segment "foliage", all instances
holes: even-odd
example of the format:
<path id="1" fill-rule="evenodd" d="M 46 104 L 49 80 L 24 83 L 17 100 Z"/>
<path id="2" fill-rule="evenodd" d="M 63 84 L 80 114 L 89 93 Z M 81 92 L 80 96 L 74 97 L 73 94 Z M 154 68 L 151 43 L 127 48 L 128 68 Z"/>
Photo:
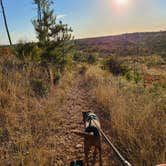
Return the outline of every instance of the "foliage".
<path id="1" fill-rule="evenodd" d="M 124 75 L 131 70 L 129 68 L 126 64 L 125 66 L 122 61 L 117 59 L 116 57 L 111 56 L 110 58 L 104 61 L 104 64 L 103 68 L 107 69 L 115 75 Z"/>
<path id="2" fill-rule="evenodd" d="M 54 14 L 54 10 L 50 7 L 53 3 L 53 1 L 49 0 L 34 0 L 34 3 L 37 5 L 38 15 L 37 19 L 32 22 L 36 31 L 38 40 L 39 40 L 39 48 L 42 48 L 43 50 L 42 56 L 42 60 L 48 63 L 54 64 L 58 64 L 63 68 L 66 63 L 66 56 L 71 49 L 72 42 L 70 40 L 72 36 L 71 35 L 72 30 L 67 24 L 63 24 L 60 20 L 59 23 L 56 23 L 56 17 Z"/>
<path id="3" fill-rule="evenodd" d="M 76 51 L 73 56 L 73 59 L 78 62 L 85 62 L 86 60 L 84 59 L 86 59 L 84 55 L 85 54 L 80 53 L 82 52 Z"/>
<path id="4" fill-rule="evenodd" d="M 142 78 L 141 74 L 140 74 L 137 72 L 131 71 L 131 70 L 127 72 L 126 71 L 125 75 L 124 75 L 127 80 L 132 81 L 132 80 L 136 82 L 134 83 L 137 83 L 142 80 Z"/>
<path id="5" fill-rule="evenodd" d="M 99 114 L 103 117 L 107 132 L 111 132 L 113 136 L 112 140 L 116 147 L 120 149 L 122 154 L 134 165 L 138 166 L 143 165 L 154 165 L 165 162 L 166 142 L 165 143 L 166 135 L 165 121 L 166 105 L 165 90 L 159 88 L 153 87 L 149 89 L 146 89 L 140 84 L 135 85 L 123 79 L 120 84 L 114 76 L 107 75 L 107 71 L 102 70 L 96 66 L 91 66 L 87 71 L 85 76 L 86 80 L 90 86 L 93 94 L 96 98 L 96 102 L 104 107 L 104 110 L 100 110 Z"/>
<path id="6" fill-rule="evenodd" d="M 37 96 L 41 97 L 45 97 L 48 93 L 48 87 L 46 87 L 46 85 L 41 81 L 43 80 L 32 80 L 31 83 L 32 90 L 34 91 Z"/>
<path id="7" fill-rule="evenodd" d="M 165 83 L 162 83 L 161 87 L 162 85 L 162 88 L 166 89 L 166 81 Z"/>
<path id="8" fill-rule="evenodd" d="M 87 57 L 87 62 L 90 64 L 94 64 L 96 61 L 96 55 L 94 54 L 89 54 Z"/>
<path id="9" fill-rule="evenodd" d="M 89 64 L 93 64 L 97 61 L 97 57 L 96 53 L 87 53 L 89 52 L 85 53 L 83 53 L 78 51 L 74 53 L 73 59 L 78 62 L 85 62 Z"/>
<path id="10" fill-rule="evenodd" d="M 56 72 L 55 74 L 54 72 L 54 83 L 56 86 L 57 82 L 58 84 L 61 77 L 61 76 L 60 72 Z"/>
<path id="11" fill-rule="evenodd" d="M 163 58 L 157 55 L 153 55 L 149 58 L 151 59 L 148 59 L 147 63 L 146 61 L 146 65 L 150 68 L 151 67 L 163 65 L 165 64 L 165 62 Z"/>
<path id="12" fill-rule="evenodd" d="M 166 58 L 166 52 L 164 51 L 163 52 L 162 51 L 160 55 L 162 58 Z"/>
<path id="13" fill-rule="evenodd" d="M 23 43 L 21 40 L 20 43 L 18 43 L 15 47 L 15 53 L 18 58 L 22 60 L 29 60 L 37 62 L 41 62 L 41 58 L 42 58 L 41 56 L 43 52 L 43 49 L 39 47 L 37 43 Z"/>
<path id="14" fill-rule="evenodd" d="M 50 37 L 50 32 L 49 32 L 51 27 L 55 24 L 56 17 L 52 14 L 54 13 L 53 9 L 51 9 L 51 4 L 52 6 L 53 1 L 49 0 L 34 0 L 34 2 L 37 6 L 37 19 L 32 21 L 33 24 L 36 32 L 37 33 L 37 37 L 40 42 L 43 46 L 48 43 L 50 39 L 49 35 Z"/>

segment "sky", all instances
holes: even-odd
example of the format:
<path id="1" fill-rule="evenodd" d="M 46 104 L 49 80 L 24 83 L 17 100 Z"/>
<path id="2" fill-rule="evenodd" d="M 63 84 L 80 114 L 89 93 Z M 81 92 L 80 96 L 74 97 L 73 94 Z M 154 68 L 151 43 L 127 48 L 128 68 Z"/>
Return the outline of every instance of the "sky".
<path id="1" fill-rule="evenodd" d="M 55 13 L 59 19 L 71 26 L 74 32 L 75 38 L 84 38 L 102 36 L 112 35 L 125 33 L 149 31 L 153 31 L 166 30 L 166 0 L 56 0 L 54 5 Z M 15 43 L 21 40 L 26 41 L 36 41 L 36 35 L 33 26 L 31 22 L 36 16 L 36 8 L 33 3 L 33 0 L 3 0 L 8 22 L 12 40 L 14 44 Z M 8 41 L 5 29 L 2 15 L 2 11 L 0 9 L 0 44 L 8 44 Z"/>

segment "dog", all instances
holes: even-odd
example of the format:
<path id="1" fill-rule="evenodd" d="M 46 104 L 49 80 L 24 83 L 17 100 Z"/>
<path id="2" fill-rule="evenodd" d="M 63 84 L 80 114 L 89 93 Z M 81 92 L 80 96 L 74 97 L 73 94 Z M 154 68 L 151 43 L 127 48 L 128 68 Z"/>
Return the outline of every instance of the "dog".
<path id="1" fill-rule="evenodd" d="M 84 145 L 85 161 L 87 165 L 88 166 L 89 166 L 89 156 L 91 148 L 94 147 L 93 160 L 93 164 L 91 165 L 95 164 L 97 153 L 98 151 L 99 155 L 99 158 L 100 166 L 102 166 L 102 156 L 101 139 L 101 135 L 99 130 L 101 127 L 99 120 L 99 118 L 94 113 L 90 112 L 83 112 L 82 115 L 83 115 L 83 119 L 85 131 L 83 132 L 77 131 L 73 131 L 74 133 L 84 138 Z"/>

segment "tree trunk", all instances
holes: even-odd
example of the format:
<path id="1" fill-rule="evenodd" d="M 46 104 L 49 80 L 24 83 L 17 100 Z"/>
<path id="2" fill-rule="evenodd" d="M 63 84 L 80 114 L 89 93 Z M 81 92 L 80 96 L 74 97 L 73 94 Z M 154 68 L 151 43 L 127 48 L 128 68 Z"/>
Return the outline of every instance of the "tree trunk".
<path id="1" fill-rule="evenodd" d="M 54 88 L 54 74 L 52 69 L 50 65 L 48 68 L 49 72 L 50 82 L 50 93 Z"/>

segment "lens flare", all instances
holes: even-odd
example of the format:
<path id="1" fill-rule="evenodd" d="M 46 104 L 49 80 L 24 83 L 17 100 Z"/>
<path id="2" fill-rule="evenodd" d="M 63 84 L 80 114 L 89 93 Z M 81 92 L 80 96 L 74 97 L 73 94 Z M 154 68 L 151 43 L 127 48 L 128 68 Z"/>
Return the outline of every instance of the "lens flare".
<path id="1" fill-rule="evenodd" d="M 117 2 L 117 4 L 122 5 L 127 5 L 128 4 L 128 0 L 116 0 Z"/>

